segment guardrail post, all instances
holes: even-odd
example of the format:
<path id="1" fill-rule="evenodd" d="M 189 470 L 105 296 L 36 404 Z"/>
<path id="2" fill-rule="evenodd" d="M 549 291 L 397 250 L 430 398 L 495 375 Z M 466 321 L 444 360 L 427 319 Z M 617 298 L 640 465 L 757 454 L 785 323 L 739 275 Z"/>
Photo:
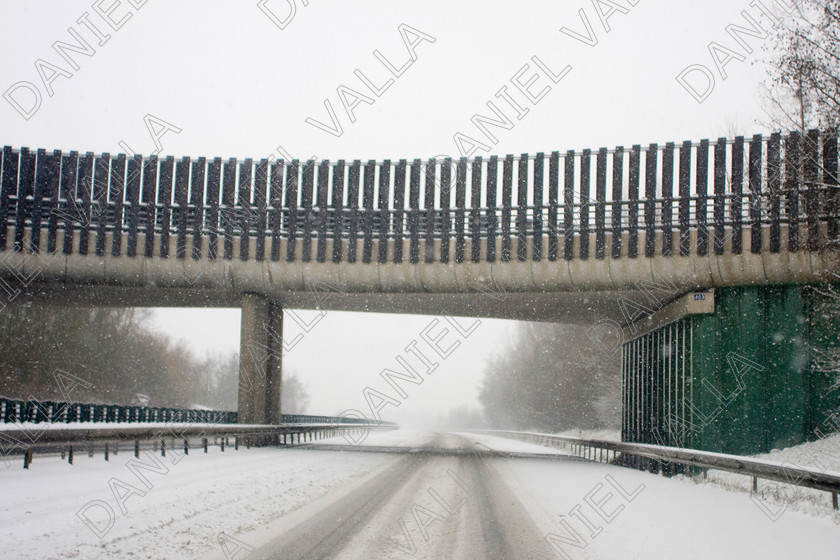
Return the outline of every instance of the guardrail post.
<path id="1" fill-rule="evenodd" d="M 239 440 L 238 436 L 235 436 L 234 439 L 234 449 L 237 450 L 238 450 L 239 446 Z"/>
<path id="2" fill-rule="evenodd" d="M 74 446 L 70 445 L 68 453 L 68 462 L 71 466 L 73 463 L 73 447 Z"/>
<path id="3" fill-rule="evenodd" d="M 184 454 L 187 455 L 189 454 L 189 444 L 188 439 L 184 438 L 183 442 L 184 446 Z"/>
<path id="4" fill-rule="evenodd" d="M 31 448 L 27 448 L 24 454 L 24 461 L 23 468 L 25 469 L 29 469 L 29 465 L 31 464 L 32 460 L 32 450 Z"/>
<path id="5" fill-rule="evenodd" d="M 757 478 L 758 477 L 754 476 L 752 478 L 752 491 L 753 493 L 757 493 L 758 489 Z"/>
<path id="6" fill-rule="evenodd" d="M 164 457 L 166 456 L 166 452 L 165 439 L 161 438 L 161 449 L 160 447 L 161 452 L 161 456 Z"/>
<path id="7" fill-rule="evenodd" d="M 205 453 L 208 453 L 208 438 L 203 438 L 202 441 L 203 448 Z"/>
<path id="8" fill-rule="evenodd" d="M 134 452 L 135 458 L 139 458 L 140 447 L 139 440 L 140 439 L 135 439 L 134 450 Z"/>
<path id="9" fill-rule="evenodd" d="M 94 447 L 93 443 L 90 443 L 89 445 L 88 454 L 89 458 L 92 458 L 94 455 Z"/>
<path id="10" fill-rule="evenodd" d="M 834 510 L 840 510 L 840 503 L 838 503 L 838 493 L 834 492 L 833 494 L 832 492 L 832 505 Z"/>
<path id="11" fill-rule="evenodd" d="M 107 461 L 109 461 L 109 445 L 106 441 L 105 446 L 104 455 L 104 459 Z"/>

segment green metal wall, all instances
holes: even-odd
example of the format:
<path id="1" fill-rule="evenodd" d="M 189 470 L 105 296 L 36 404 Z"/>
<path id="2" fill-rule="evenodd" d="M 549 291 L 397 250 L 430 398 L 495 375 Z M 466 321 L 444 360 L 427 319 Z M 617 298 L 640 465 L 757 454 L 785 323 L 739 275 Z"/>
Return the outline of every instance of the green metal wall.
<path id="1" fill-rule="evenodd" d="M 837 376 L 814 370 L 814 350 L 838 346 L 838 317 L 825 313 L 825 297 L 815 287 L 799 285 L 717 288 L 714 314 L 690 315 L 627 342 L 622 350 L 623 394 L 622 439 L 628 441 L 668 445 L 737 454 L 759 453 L 800 443 L 831 430 L 830 415 L 840 409 L 840 395 L 833 387 Z"/>

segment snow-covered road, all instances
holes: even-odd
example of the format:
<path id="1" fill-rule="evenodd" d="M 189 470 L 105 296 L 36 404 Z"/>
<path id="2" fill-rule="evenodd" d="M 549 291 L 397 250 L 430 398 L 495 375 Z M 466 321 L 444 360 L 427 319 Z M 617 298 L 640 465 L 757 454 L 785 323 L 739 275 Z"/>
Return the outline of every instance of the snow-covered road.
<path id="1" fill-rule="evenodd" d="M 789 512 L 775 521 L 747 495 L 599 463 L 590 463 L 540 446 L 476 434 L 427 434 L 400 430 L 370 434 L 362 445 L 349 447 L 342 437 L 321 441 L 309 448 L 271 448 L 189 454 L 141 455 L 142 467 L 125 451 L 110 459 L 78 457 L 73 467 L 54 457 L 37 457 L 29 472 L 20 469 L 17 462 L 0 471 L 0 557 L 17 559 L 82 558 L 226 559 L 261 558 L 658 558 L 838 558 L 840 528 L 831 518 Z M 523 453 L 552 452 L 556 458 L 479 458 L 471 451 L 483 449 Z"/>

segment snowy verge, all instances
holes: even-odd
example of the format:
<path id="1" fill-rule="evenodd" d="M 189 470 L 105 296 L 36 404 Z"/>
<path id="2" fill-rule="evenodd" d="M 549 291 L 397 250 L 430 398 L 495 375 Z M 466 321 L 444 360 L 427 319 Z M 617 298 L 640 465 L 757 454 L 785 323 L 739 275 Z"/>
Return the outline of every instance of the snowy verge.
<path id="1" fill-rule="evenodd" d="M 758 493 L 752 494 L 752 482 L 750 477 L 733 473 L 710 470 L 706 479 L 699 476 L 690 477 L 682 476 L 677 477 L 703 485 L 712 485 L 732 491 L 747 494 L 754 503 L 770 520 L 775 522 L 788 511 L 793 511 L 833 519 L 835 523 L 840 524 L 840 512 L 833 512 L 830 493 L 785 483 L 758 479 Z M 840 474 L 840 432 L 817 441 L 805 443 L 780 450 L 774 450 L 768 453 L 750 456 L 755 459 L 773 462 L 784 466 L 814 469 L 824 473 Z"/>

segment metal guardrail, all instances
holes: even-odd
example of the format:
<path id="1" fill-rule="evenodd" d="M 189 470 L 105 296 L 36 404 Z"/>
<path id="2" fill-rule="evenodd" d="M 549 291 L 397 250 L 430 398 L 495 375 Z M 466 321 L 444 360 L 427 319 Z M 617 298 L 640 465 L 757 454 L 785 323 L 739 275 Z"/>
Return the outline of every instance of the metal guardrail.
<path id="1" fill-rule="evenodd" d="M 85 423 L 149 423 L 153 422 L 186 423 L 237 424 L 238 414 L 234 411 L 221 411 L 151 407 L 126 405 L 57 402 L 46 400 L 27 400 L 11 399 L 0 397 L 0 423 L 40 423 L 63 424 L 80 422 Z M 281 418 L 281 424 L 322 423 L 349 424 L 366 424 L 369 420 L 353 417 L 341 417 L 306 415 L 295 414 L 291 415 L 283 414 Z"/>
<path id="2" fill-rule="evenodd" d="M 610 462 L 610 453 L 615 463 L 625 466 L 669 474 L 669 465 L 677 464 L 696 467 L 706 470 L 718 470 L 751 476 L 753 492 L 757 491 L 757 478 L 765 479 L 825 491 L 831 493 L 833 509 L 840 510 L 838 495 L 840 491 L 840 475 L 821 472 L 817 470 L 785 465 L 739 456 L 689 449 L 633 443 L 586 439 L 537 433 L 495 430 L 469 430 L 475 432 L 487 433 L 539 444 L 562 444 L 565 449 L 569 445 L 575 455 L 594 460 Z M 643 461 L 633 461 L 636 457 Z"/>
<path id="3" fill-rule="evenodd" d="M 133 441 L 133 453 L 138 459 L 141 448 L 159 450 L 164 457 L 168 448 L 186 454 L 197 445 L 207 454 L 209 447 L 218 445 L 222 451 L 233 442 L 235 451 L 242 444 L 249 448 L 253 445 L 293 445 L 335 436 L 341 433 L 354 435 L 376 429 L 393 429 L 398 426 L 393 423 L 331 423 L 298 423 L 262 426 L 229 424 L 223 425 L 193 424 L 170 424 L 161 427 L 149 426 L 124 426 L 71 428 L 48 428 L 44 425 L 35 428 L 0 430 L 0 455 L 23 455 L 23 469 L 29 468 L 36 453 L 60 453 L 62 459 L 67 458 L 69 463 L 73 465 L 74 453 L 85 449 L 91 458 L 97 448 L 103 452 L 105 460 L 109 460 L 110 454 L 119 454 L 121 444 Z M 364 438 L 351 438 L 356 442 Z"/>
<path id="4" fill-rule="evenodd" d="M 0 423 L 22 423 L 22 422 L 59 424 L 80 422 L 103 423 L 141 423 L 158 422 L 235 424 L 237 420 L 237 412 L 122 405 L 82 403 L 76 402 L 71 403 L 45 400 L 25 400 L 4 398 L 0 397 Z"/>

